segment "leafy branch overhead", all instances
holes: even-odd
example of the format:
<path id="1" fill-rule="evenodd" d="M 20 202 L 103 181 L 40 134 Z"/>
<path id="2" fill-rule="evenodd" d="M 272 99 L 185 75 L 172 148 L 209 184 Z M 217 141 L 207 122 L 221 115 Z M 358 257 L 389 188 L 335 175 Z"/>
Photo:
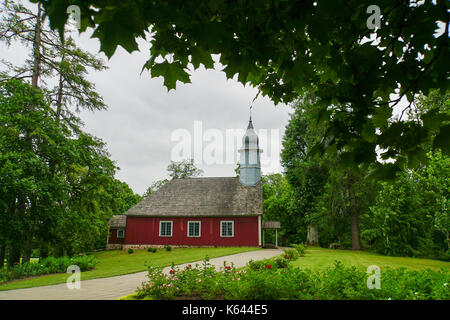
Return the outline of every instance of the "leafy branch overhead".
<path id="1" fill-rule="evenodd" d="M 434 139 L 434 146 L 443 150 L 446 154 L 450 153 L 448 142 L 448 116 L 441 112 L 426 115 L 417 121 L 392 120 L 393 109 L 405 96 L 408 100 L 407 109 L 414 109 L 414 100 L 418 94 L 428 95 L 431 89 L 447 90 L 449 83 L 448 75 L 450 57 L 448 47 L 449 2 L 444 0 L 418 2 L 408 1 L 373 0 L 369 1 L 349 0 L 290 1 L 274 0 L 227 1 L 223 0 L 199 1 L 148 1 L 144 0 L 120 1 L 41 0 L 53 28 L 62 29 L 67 19 L 66 8 L 73 3 L 81 8 L 81 32 L 92 26 L 95 30 L 93 36 L 101 41 L 101 50 L 110 58 L 119 45 L 131 52 L 138 49 L 136 38 L 144 38 L 149 31 L 151 45 L 150 58 L 143 68 L 150 69 L 152 77 L 164 76 L 164 85 L 170 90 L 176 88 L 176 81 L 189 83 L 190 71 L 200 67 L 213 68 L 212 54 L 217 54 L 228 78 L 236 76 L 239 82 L 254 86 L 276 103 L 290 103 L 310 89 L 316 92 L 321 107 L 317 114 L 318 121 L 329 123 L 329 129 L 315 150 L 321 152 L 327 151 L 345 155 L 342 159 L 355 165 L 377 162 L 376 148 L 382 148 L 386 157 L 395 159 L 394 169 L 408 159 L 406 163 L 412 165 L 420 153 L 419 145 L 431 137 L 436 127 L 439 132 Z M 375 30 L 368 29 L 366 22 L 369 16 L 366 12 L 369 5 L 378 5 L 381 11 L 381 27 Z"/>

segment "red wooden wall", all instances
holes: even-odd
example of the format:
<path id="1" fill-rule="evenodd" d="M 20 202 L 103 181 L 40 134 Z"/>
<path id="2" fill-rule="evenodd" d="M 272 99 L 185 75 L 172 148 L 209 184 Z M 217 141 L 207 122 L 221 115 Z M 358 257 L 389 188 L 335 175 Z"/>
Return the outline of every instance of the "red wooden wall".
<path id="1" fill-rule="evenodd" d="M 113 244 L 123 244 L 125 239 L 123 238 L 117 238 L 117 229 L 111 229 L 110 228 L 109 233 L 108 243 Z"/>
<path id="2" fill-rule="evenodd" d="M 182 218 L 178 217 L 174 218 L 160 217 L 134 217 L 128 216 L 125 237 L 125 244 L 143 244 L 166 245 L 185 245 L 200 246 L 204 245 L 221 246 L 258 246 L 258 217 L 254 216 L 250 217 L 202 217 Z M 220 221 L 234 221 L 234 237 L 220 237 Z M 187 227 L 188 221 L 201 221 L 201 237 L 187 237 Z M 173 221 L 172 237 L 159 237 L 159 224 L 160 220 L 167 221 Z"/>

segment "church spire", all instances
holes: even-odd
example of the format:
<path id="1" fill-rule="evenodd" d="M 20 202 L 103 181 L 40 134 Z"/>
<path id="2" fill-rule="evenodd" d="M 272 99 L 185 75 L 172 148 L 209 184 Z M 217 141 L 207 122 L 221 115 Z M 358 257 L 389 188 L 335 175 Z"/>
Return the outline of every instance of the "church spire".
<path id="1" fill-rule="evenodd" d="M 253 186 L 259 183 L 261 179 L 260 158 L 260 154 L 262 151 L 259 147 L 259 139 L 254 129 L 251 117 L 251 107 L 250 109 L 250 116 L 248 126 L 242 140 L 242 147 L 243 148 L 239 149 L 240 155 L 240 174 L 239 179 L 241 183 L 245 186 Z"/>

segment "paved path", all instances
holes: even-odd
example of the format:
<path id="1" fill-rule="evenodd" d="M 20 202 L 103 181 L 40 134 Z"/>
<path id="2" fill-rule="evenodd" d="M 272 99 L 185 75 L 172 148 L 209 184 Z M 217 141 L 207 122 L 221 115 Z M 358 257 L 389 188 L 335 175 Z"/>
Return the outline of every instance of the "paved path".
<path id="1" fill-rule="evenodd" d="M 123 296 L 131 294 L 135 292 L 137 287 L 146 279 L 147 271 L 137 273 L 113 277 L 81 281 L 81 289 L 68 289 L 65 283 L 56 285 L 38 287 L 22 289 L 3 291 L 0 292 L 0 300 L 108 300 L 117 299 Z M 218 269 L 223 266 L 224 260 L 228 263 L 233 262 L 236 268 L 245 266 L 248 261 L 252 260 L 260 260 L 276 256 L 283 252 L 279 249 L 263 249 L 215 258 L 210 259 L 210 263 Z M 202 263 L 201 261 L 189 262 L 193 265 Z M 171 267 L 166 267 L 163 272 L 168 272 Z M 181 269 L 189 263 L 179 265 Z"/>

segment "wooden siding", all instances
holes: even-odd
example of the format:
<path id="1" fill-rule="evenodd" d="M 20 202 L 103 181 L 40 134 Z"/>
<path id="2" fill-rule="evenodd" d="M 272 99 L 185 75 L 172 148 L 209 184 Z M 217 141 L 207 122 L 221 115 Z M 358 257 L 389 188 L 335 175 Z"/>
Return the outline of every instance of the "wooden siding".
<path id="1" fill-rule="evenodd" d="M 258 246 L 258 216 L 236 217 L 194 217 L 190 218 L 182 217 L 134 217 L 128 216 L 124 244 L 137 245 L 180 245 L 203 246 Z M 221 221 L 234 221 L 234 237 L 220 237 L 220 229 Z M 188 237 L 187 232 L 188 221 L 201 221 L 201 237 Z M 173 221 L 172 237 L 163 237 L 159 236 L 159 221 Z"/>
<path id="2" fill-rule="evenodd" d="M 108 243 L 111 244 L 123 244 L 125 239 L 123 238 L 117 238 L 117 229 L 115 228 L 110 228 L 109 233 Z M 125 232 L 125 238 L 126 236 L 126 230 Z M 125 228 L 121 228 L 119 229 L 123 229 Z"/>

